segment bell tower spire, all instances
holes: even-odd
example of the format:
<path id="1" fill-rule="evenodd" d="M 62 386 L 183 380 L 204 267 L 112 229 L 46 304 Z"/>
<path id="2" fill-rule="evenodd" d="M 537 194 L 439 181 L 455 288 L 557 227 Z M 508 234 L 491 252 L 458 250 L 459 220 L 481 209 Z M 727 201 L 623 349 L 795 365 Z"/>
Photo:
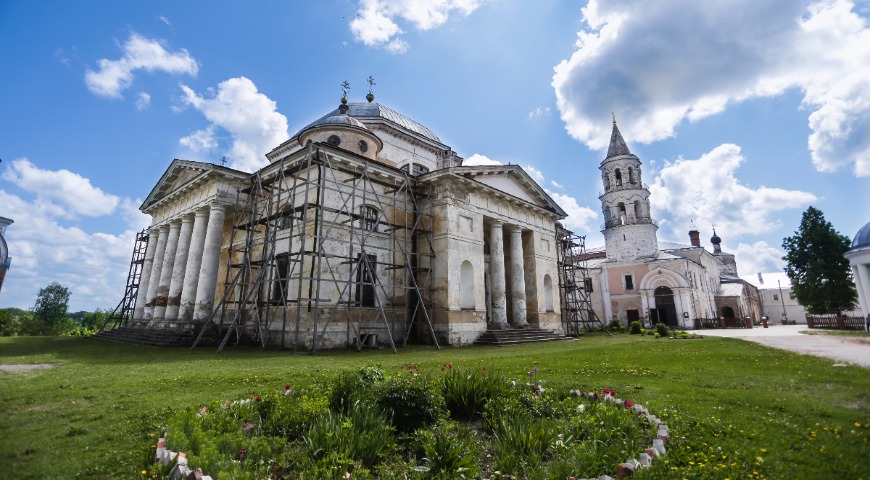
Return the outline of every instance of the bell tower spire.
<path id="1" fill-rule="evenodd" d="M 605 221 L 602 231 L 605 237 L 607 259 L 619 261 L 628 261 L 644 257 L 655 256 L 658 250 L 657 238 L 656 234 L 658 227 L 650 214 L 649 191 L 643 183 L 641 175 L 641 163 L 638 157 L 631 153 L 617 126 L 614 114 L 612 132 L 607 156 L 599 166 L 604 187 L 603 193 L 599 196 Z"/>

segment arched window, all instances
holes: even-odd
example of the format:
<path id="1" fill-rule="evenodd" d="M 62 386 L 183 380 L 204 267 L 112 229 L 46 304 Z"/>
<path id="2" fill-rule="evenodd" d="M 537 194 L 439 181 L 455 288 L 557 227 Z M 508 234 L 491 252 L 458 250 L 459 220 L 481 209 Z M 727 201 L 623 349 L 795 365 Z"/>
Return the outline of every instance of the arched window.
<path id="1" fill-rule="evenodd" d="M 460 309 L 475 309 L 475 288 L 473 267 L 470 261 L 466 260 L 460 265 Z"/>
<path id="2" fill-rule="evenodd" d="M 361 227 L 362 228 L 369 231 L 377 231 L 378 219 L 378 210 L 372 206 L 364 205 L 360 207 Z"/>
<path id="3" fill-rule="evenodd" d="M 622 177 L 620 169 L 617 168 L 615 171 L 615 185 L 618 186 L 622 186 Z"/>
<path id="4" fill-rule="evenodd" d="M 605 172 L 602 177 L 605 190 L 609 190 L 610 188 L 610 180 L 609 175 Z"/>
<path id="5" fill-rule="evenodd" d="M 544 300 L 545 310 L 548 312 L 554 312 L 554 308 L 553 289 L 552 280 L 549 274 L 545 274 L 544 279 Z"/>
<path id="6" fill-rule="evenodd" d="M 625 204 L 620 202 L 618 205 L 619 224 L 621 225 L 625 225 L 626 223 L 626 209 Z"/>
<path id="7" fill-rule="evenodd" d="M 640 219 L 643 218 L 641 202 L 639 200 L 634 202 L 634 215 L 636 219 Z"/>
<path id="8" fill-rule="evenodd" d="M 630 184 L 635 184 L 635 181 L 633 173 L 633 170 L 630 166 L 628 169 L 628 179 Z"/>

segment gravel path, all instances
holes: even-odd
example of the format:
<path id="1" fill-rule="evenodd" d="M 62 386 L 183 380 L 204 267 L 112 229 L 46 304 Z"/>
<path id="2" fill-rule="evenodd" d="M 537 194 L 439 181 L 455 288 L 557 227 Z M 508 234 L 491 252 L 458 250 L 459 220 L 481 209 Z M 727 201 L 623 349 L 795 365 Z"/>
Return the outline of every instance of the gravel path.
<path id="1" fill-rule="evenodd" d="M 866 368 L 870 368 L 870 338 L 820 334 L 808 335 L 799 332 L 808 330 L 806 325 L 776 325 L 766 328 L 756 327 L 752 329 L 732 329 L 696 330 L 691 332 L 701 335 L 737 338 L 799 353 L 820 356 L 835 360 L 859 365 Z"/>
<path id="2" fill-rule="evenodd" d="M 0 372 L 7 372 L 11 373 L 16 372 L 20 372 L 45 369 L 52 368 L 56 365 L 52 364 L 14 364 L 12 365 L 0 365 Z"/>

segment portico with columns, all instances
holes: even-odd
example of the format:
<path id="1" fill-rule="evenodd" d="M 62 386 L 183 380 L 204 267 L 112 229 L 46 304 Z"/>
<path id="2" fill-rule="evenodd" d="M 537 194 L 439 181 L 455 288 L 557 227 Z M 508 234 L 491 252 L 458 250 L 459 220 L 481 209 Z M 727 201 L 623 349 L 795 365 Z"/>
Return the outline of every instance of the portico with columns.
<path id="1" fill-rule="evenodd" d="M 475 167 L 455 167 L 426 174 L 419 179 L 433 184 L 433 247 L 437 260 L 434 270 L 433 316 L 436 333 L 452 345 L 470 344 L 486 330 L 537 328 L 558 332 L 562 331 L 558 297 L 558 272 L 556 260 L 554 223 L 567 215 L 520 167 L 513 165 Z"/>
<path id="2" fill-rule="evenodd" d="M 180 323 L 206 320 L 210 314 L 214 305 L 222 265 L 221 256 L 222 247 L 228 240 L 227 212 L 235 205 L 238 182 L 247 180 L 248 174 L 216 165 L 175 159 L 141 206 L 141 211 L 152 216 L 152 223 L 148 230 L 149 235 L 133 317 L 134 322 L 157 323 L 161 322 Z"/>

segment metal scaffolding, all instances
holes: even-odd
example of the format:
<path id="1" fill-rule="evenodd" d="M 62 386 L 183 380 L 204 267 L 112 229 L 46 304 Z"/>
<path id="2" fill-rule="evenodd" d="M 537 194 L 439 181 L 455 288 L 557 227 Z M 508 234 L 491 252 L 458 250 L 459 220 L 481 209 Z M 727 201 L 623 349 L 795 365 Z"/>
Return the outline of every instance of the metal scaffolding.
<path id="1" fill-rule="evenodd" d="M 430 188 L 419 185 L 415 178 L 394 168 L 321 144 L 310 144 L 306 148 L 293 153 L 252 175 L 238 190 L 229 245 L 223 294 L 193 344 L 194 349 L 209 334 L 220 340 L 219 351 L 233 338 L 237 344 L 244 338 L 251 338 L 264 347 L 273 343 L 295 351 L 304 346 L 314 354 L 327 337 L 333 340 L 342 333 L 335 326 L 344 324 L 346 345 L 358 348 L 377 345 L 380 338 L 396 351 L 396 333 L 401 333 L 403 346 L 414 331 L 415 320 L 438 347 L 430 313 L 431 281 L 434 259 L 431 231 L 432 213 L 420 211 L 420 202 L 430 194 Z M 279 333 L 281 342 L 270 342 L 270 337 Z"/>
<path id="2" fill-rule="evenodd" d="M 146 230 L 136 233 L 136 238 L 130 264 L 124 296 L 119 303 L 101 326 L 100 331 L 122 327 L 127 325 L 132 318 L 132 316 L 139 287 L 149 236 Z"/>
<path id="3" fill-rule="evenodd" d="M 590 298 L 593 288 L 592 279 L 588 274 L 585 236 L 577 235 L 556 223 L 557 257 L 559 272 L 559 283 L 562 318 L 565 336 L 579 336 L 582 330 L 600 327 L 606 331 L 604 325 L 594 312 Z"/>

